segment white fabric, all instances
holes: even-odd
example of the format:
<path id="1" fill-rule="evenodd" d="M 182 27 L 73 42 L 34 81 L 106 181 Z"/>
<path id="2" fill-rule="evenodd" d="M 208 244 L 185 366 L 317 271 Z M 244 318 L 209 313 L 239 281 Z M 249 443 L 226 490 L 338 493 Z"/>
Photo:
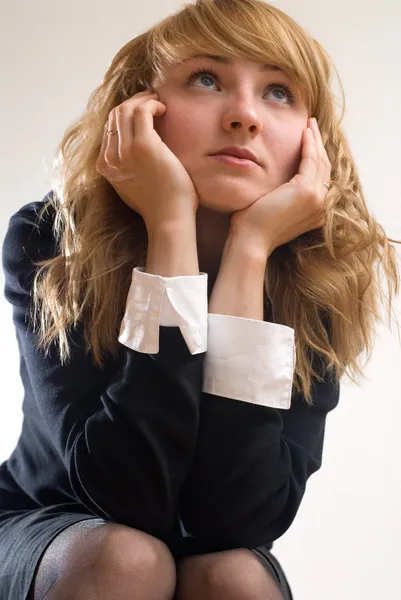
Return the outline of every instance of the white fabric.
<path id="1" fill-rule="evenodd" d="M 295 365 L 295 353 L 294 330 L 286 326 L 263 321 L 227 315 L 208 314 L 208 347 L 204 364 L 203 392 L 281 409 L 289 409 L 291 405 L 291 396 L 293 376 Z"/>
<path id="2" fill-rule="evenodd" d="M 207 349 L 207 273 L 191 276 L 164 277 L 146 273 L 144 267 L 136 267 L 133 271 L 132 280 L 127 300 L 125 312 L 120 330 L 119 341 L 123 344 L 139 352 L 153 354 L 157 354 L 159 350 L 159 325 L 179 327 L 191 354 L 205 353 Z"/>
<path id="3" fill-rule="evenodd" d="M 258 320 L 226 315 L 208 314 L 207 283 L 207 273 L 191 276 L 165 277 L 146 273 L 144 267 L 136 267 L 133 271 L 131 284 L 119 336 L 119 342 L 136 351 L 144 353 L 157 354 L 159 350 L 159 325 L 179 327 L 191 354 L 205 353 L 203 392 L 216 395 L 275 408 L 289 409 L 291 405 L 291 391 L 296 358 L 294 332 L 290 327 Z"/>

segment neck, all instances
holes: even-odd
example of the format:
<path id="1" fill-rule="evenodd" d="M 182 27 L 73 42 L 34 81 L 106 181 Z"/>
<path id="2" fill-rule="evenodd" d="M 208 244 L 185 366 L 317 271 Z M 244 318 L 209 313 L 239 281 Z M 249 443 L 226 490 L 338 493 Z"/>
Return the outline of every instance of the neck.
<path id="1" fill-rule="evenodd" d="M 200 272 L 204 272 L 208 273 L 208 296 L 209 298 L 218 274 L 224 247 L 227 237 L 229 231 L 231 214 L 216 212 L 199 205 L 196 216 L 197 243 L 199 264 Z"/>

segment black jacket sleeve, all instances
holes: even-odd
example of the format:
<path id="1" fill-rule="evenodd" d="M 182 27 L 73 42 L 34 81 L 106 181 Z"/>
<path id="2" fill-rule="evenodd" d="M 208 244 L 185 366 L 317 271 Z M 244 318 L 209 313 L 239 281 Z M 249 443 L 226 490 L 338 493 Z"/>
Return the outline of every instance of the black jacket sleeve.
<path id="1" fill-rule="evenodd" d="M 91 355 L 85 352 L 82 329 L 78 327 L 71 335 L 71 358 L 68 364 L 61 366 L 56 346 L 52 346 L 49 357 L 37 349 L 37 336 L 32 327 L 29 310 L 32 299 L 32 284 L 36 267 L 32 263 L 55 255 L 51 218 L 46 217 L 36 226 L 37 212 L 41 203 L 32 203 L 24 207 L 11 217 L 3 245 L 3 267 L 5 275 L 5 296 L 12 306 L 24 373 L 29 379 L 43 424 L 68 473 L 71 486 L 77 500 L 95 514 L 142 530 L 159 537 L 170 531 L 178 513 L 178 496 L 193 458 L 197 437 L 201 391 L 203 354 L 191 355 L 178 327 L 160 327 L 160 351 L 156 356 L 140 353 L 119 344 L 119 357 L 112 371 L 95 368 Z"/>
<path id="2" fill-rule="evenodd" d="M 315 379 L 312 392 L 313 406 L 309 407 L 301 394 L 294 394 L 290 409 L 282 410 L 203 393 L 197 447 L 192 467 L 182 490 L 180 507 L 181 519 L 187 532 L 192 536 L 183 540 L 183 554 L 198 554 L 206 545 L 209 552 L 239 547 L 251 548 L 271 544 L 286 532 L 295 518 L 305 491 L 308 478 L 321 467 L 325 425 L 327 413 L 337 406 L 339 399 L 339 386 L 315 359 L 314 366 L 325 377 L 322 383 Z"/>

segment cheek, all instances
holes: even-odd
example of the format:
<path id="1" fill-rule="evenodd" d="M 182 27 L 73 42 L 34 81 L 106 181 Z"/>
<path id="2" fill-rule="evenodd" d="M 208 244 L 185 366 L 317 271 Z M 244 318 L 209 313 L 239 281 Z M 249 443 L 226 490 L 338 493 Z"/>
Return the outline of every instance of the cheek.
<path id="1" fill-rule="evenodd" d="M 302 129 L 301 131 L 297 129 L 295 132 L 293 128 L 288 131 L 281 129 L 279 135 L 278 133 L 269 137 L 269 140 L 267 146 L 274 157 L 274 161 L 281 174 L 283 180 L 286 181 L 292 178 L 298 171 L 302 155 Z"/>
<path id="2" fill-rule="evenodd" d="M 298 140 L 292 143 L 289 148 L 288 155 L 288 178 L 291 179 L 299 170 L 300 163 L 302 158 L 302 131 L 298 136 Z"/>
<path id="3" fill-rule="evenodd" d="M 188 107 L 176 102 L 165 103 L 167 108 L 165 115 L 154 118 L 154 128 L 161 138 L 172 151 L 178 155 L 187 152 L 202 141 L 202 135 L 203 123 L 201 117 L 188 110 Z"/>

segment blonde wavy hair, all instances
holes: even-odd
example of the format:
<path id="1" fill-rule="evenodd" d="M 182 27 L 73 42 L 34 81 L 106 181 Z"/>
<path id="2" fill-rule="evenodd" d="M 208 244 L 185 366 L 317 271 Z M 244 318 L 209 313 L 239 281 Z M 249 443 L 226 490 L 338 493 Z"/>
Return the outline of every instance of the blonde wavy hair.
<path id="1" fill-rule="evenodd" d="M 312 357 L 319 356 L 338 381 L 345 371 L 354 381 L 355 374 L 364 375 L 358 362 L 363 349 L 371 354 L 375 337 L 375 321 L 379 319 L 378 300 L 384 301 L 379 266 L 383 268 L 388 290 L 387 305 L 390 317 L 394 293 L 399 294 L 400 277 L 395 249 L 381 226 L 369 212 L 355 164 L 340 125 L 344 114 L 344 91 L 336 69 L 322 46 L 284 12 L 259 0 L 200 0 L 187 5 L 123 46 L 112 61 L 100 85 L 92 92 L 83 115 L 68 128 L 57 150 L 50 203 L 56 211 L 53 230 L 57 245 L 57 256 L 39 262 L 34 284 L 33 321 L 39 332 L 38 347 L 47 350 L 53 342 L 57 343 L 61 362 L 66 363 L 70 357 L 69 330 L 82 322 L 86 349 L 91 351 L 95 363 L 101 368 L 106 354 L 117 355 L 119 331 L 134 267 L 146 265 L 147 233 L 142 216 L 125 206 L 109 182 L 96 171 L 95 164 L 100 152 L 104 126 L 112 109 L 136 93 L 149 89 L 156 73 L 164 81 L 164 68 L 197 54 L 214 54 L 275 64 L 288 74 L 303 93 L 309 115 L 316 117 L 332 168 L 331 187 L 327 197 L 327 215 L 324 227 L 307 233 L 276 249 L 268 259 L 265 282 L 266 298 L 270 300 L 271 321 L 294 328 L 297 358 L 292 392 L 301 392 L 310 406 L 312 377 L 322 380 L 318 371 L 313 368 Z M 341 115 L 336 115 L 336 98 L 331 86 L 334 72 L 338 80 L 342 99 Z M 46 202 L 38 218 L 48 207 Z"/>

